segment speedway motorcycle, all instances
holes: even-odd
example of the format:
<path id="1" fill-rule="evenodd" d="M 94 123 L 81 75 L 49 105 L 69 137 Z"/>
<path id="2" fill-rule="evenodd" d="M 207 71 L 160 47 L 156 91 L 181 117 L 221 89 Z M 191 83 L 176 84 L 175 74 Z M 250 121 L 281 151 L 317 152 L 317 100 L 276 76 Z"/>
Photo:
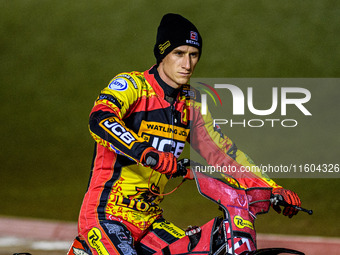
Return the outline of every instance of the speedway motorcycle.
<path id="1" fill-rule="evenodd" d="M 160 249 L 154 254 L 202 254 L 225 255 L 264 255 L 287 254 L 296 254 L 303 255 L 304 253 L 292 249 L 278 248 L 257 249 L 256 240 L 256 233 L 254 223 L 257 215 L 269 212 L 271 204 L 282 206 L 291 206 L 298 210 L 312 214 L 312 211 L 286 203 L 281 195 L 272 195 L 272 188 L 259 187 L 246 189 L 240 188 L 236 179 L 232 182 L 228 181 L 225 174 L 219 173 L 213 175 L 194 171 L 195 167 L 201 165 L 188 159 L 183 159 L 178 162 L 178 170 L 180 174 L 187 177 L 183 181 L 187 179 L 194 179 L 197 185 L 197 189 L 201 195 L 217 204 L 223 213 L 223 217 L 216 217 L 200 227 L 191 227 L 186 232 L 186 236 L 167 246 Z M 76 239 L 70 249 L 68 254 L 77 255 L 91 255 L 91 251 Z M 228 178 L 234 178 L 229 175 Z M 144 243 L 142 238 L 141 243 Z"/>

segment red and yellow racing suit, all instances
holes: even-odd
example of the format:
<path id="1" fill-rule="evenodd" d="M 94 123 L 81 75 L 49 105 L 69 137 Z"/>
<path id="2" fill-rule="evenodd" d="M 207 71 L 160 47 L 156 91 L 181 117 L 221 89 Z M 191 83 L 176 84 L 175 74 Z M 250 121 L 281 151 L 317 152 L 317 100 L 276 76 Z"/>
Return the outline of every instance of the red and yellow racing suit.
<path id="1" fill-rule="evenodd" d="M 222 166 L 231 165 L 237 167 L 254 165 L 250 159 L 227 137 L 214 129 L 211 114 L 202 115 L 200 99 L 198 92 L 185 85 L 181 88 L 174 103 L 169 103 L 159 82 L 159 76 L 155 66 L 149 70 L 141 72 L 120 73 L 101 92 L 95 103 L 90 115 L 89 130 L 96 142 L 95 152 L 89 185 L 82 204 L 79 222 L 79 232 L 83 234 L 102 220 L 121 220 L 128 222 L 142 233 L 158 218 L 163 214 L 159 205 L 164 197 L 154 194 L 162 194 L 168 181 L 167 176 L 142 165 L 140 162 L 143 151 L 151 146 L 158 150 L 171 152 L 178 158 L 183 150 L 186 141 L 210 164 L 218 164 Z M 271 180 L 248 172 L 246 178 L 237 178 L 243 187 L 264 186 L 278 186 Z"/>

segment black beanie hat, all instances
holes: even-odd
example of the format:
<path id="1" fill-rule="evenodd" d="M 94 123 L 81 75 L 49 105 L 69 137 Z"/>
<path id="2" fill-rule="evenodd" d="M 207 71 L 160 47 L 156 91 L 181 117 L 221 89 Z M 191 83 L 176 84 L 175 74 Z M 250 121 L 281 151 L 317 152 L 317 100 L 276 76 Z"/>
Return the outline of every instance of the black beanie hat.
<path id="1" fill-rule="evenodd" d="M 180 15 L 176 14 L 169 13 L 169 14 L 164 15 L 162 19 L 158 28 L 156 42 L 154 49 L 154 54 L 156 58 L 158 65 L 164 57 L 174 49 L 178 47 L 183 45 L 187 45 L 195 47 L 199 50 L 199 55 L 201 55 L 202 49 L 202 39 L 195 25 L 185 18 Z"/>

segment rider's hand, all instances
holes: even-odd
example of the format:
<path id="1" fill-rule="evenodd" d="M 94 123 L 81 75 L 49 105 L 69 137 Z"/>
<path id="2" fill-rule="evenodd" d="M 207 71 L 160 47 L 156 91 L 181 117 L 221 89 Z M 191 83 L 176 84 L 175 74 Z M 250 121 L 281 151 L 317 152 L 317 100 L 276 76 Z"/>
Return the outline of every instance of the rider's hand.
<path id="1" fill-rule="evenodd" d="M 273 194 L 276 195 L 280 195 L 283 197 L 284 201 L 288 203 L 289 204 L 301 207 L 301 203 L 300 199 L 296 193 L 292 191 L 281 188 L 276 188 L 274 189 L 273 190 Z M 288 216 L 290 218 L 297 214 L 298 212 L 298 210 L 290 206 L 285 206 L 283 211 L 283 215 Z M 279 213 L 281 213 L 281 209 L 279 205 L 273 205 L 273 209 Z"/>
<path id="2" fill-rule="evenodd" d="M 177 160 L 175 156 L 172 153 L 159 151 L 151 147 L 150 147 L 143 152 L 141 159 L 142 164 L 146 166 L 148 166 L 157 171 L 163 174 L 170 175 L 174 175 L 177 171 Z"/>

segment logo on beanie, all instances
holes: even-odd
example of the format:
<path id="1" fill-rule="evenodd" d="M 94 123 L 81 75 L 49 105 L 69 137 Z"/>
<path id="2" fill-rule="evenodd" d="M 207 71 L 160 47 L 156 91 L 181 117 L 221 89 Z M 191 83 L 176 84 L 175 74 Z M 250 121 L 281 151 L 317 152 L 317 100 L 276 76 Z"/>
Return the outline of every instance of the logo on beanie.
<path id="1" fill-rule="evenodd" d="M 200 47 L 200 43 L 198 41 L 198 33 L 194 31 L 190 31 L 190 40 L 186 40 L 186 43 L 188 44 L 197 45 L 195 46 Z"/>
<path id="2" fill-rule="evenodd" d="M 160 53 L 161 54 L 163 54 L 167 48 L 171 45 L 170 41 L 169 40 L 167 41 L 163 44 L 159 44 L 158 49 L 159 47 Z"/>
<path id="3" fill-rule="evenodd" d="M 191 31 L 190 32 L 190 39 L 193 40 L 197 41 L 198 40 L 198 36 L 197 32 Z"/>

